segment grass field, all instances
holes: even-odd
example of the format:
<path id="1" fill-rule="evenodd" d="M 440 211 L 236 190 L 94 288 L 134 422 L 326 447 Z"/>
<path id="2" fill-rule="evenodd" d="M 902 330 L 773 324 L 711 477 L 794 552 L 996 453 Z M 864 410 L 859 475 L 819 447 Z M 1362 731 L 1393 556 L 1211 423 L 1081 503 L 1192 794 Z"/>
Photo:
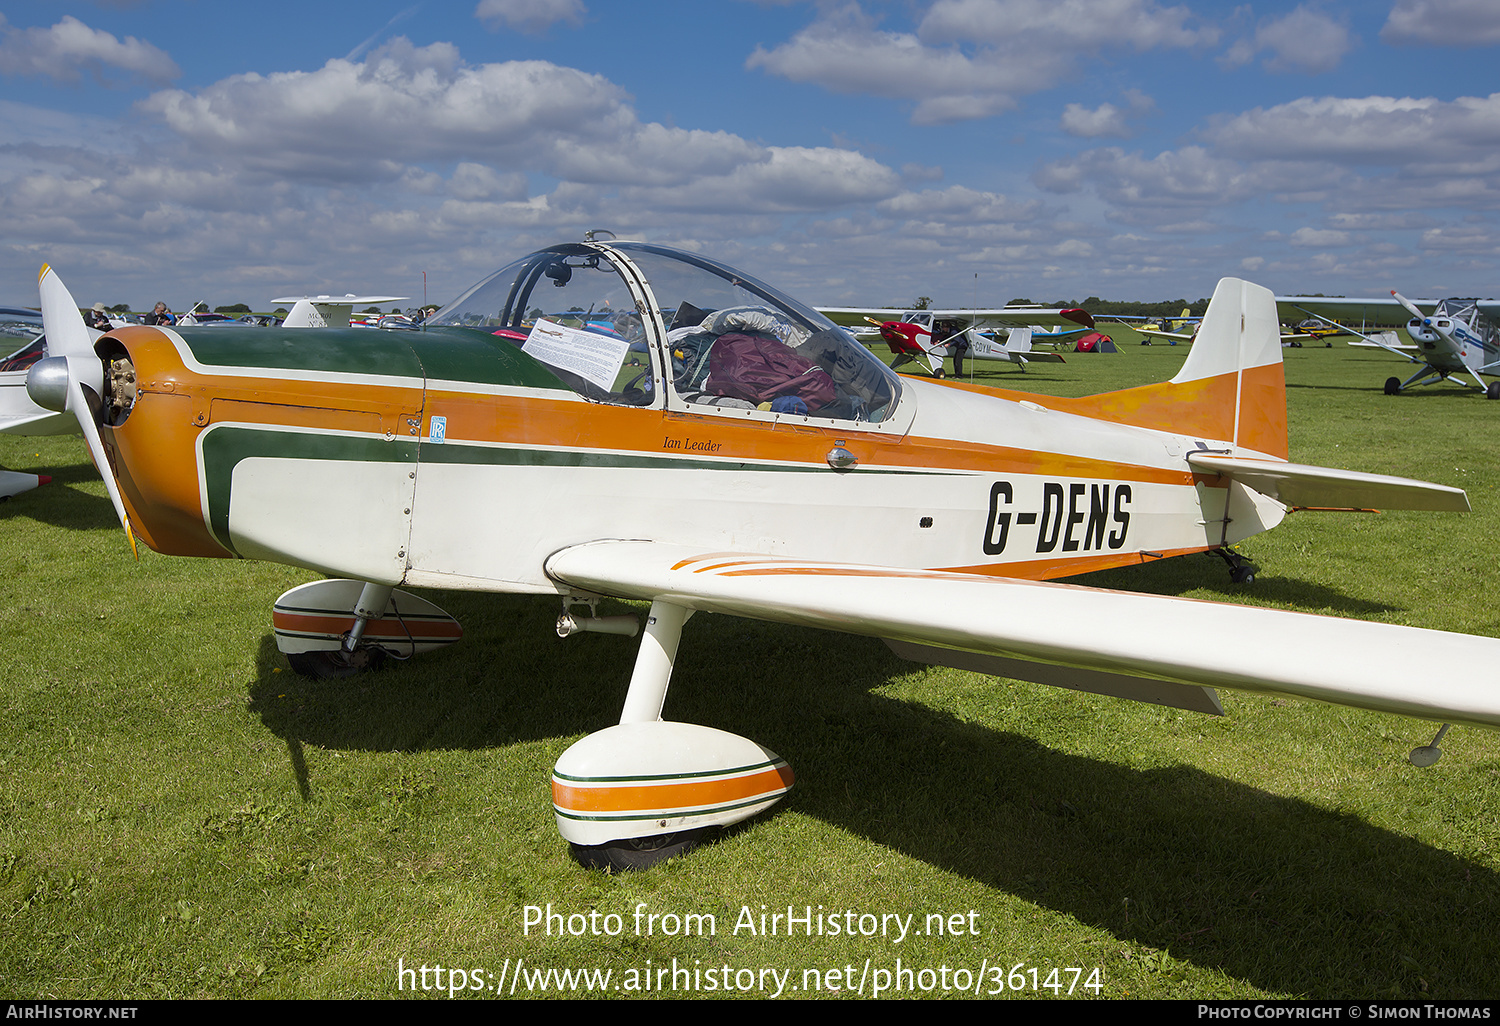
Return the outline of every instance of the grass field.
<path id="1" fill-rule="evenodd" d="M 349 682 L 311 682 L 288 673 L 270 638 L 270 605 L 280 592 L 314 575 L 264 563 L 177 560 L 145 552 L 135 564 L 80 440 L 0 437 L 0 465 L 54 474 L 54 483 L 0 505 L 0 610 L 6 629 L 0 660 L 0 997 L 432 997 L 455 982 L 529 996 L 557 993 L 561 981 L 532 971 L 608 970 L 607 995 L 705 996 L 834 993 L 883 981 L 904 996 L 984 994 L 1126 998 L 1500 996 L 1500 736 L 1477 728 L 1451 731 L 1437 767 L 1415 770 L 1405 754 L 1431 738 L 1435 724 L 1266 696 L 1225 693 L 1223 719 L 903 663 L 877 641 L 706 615 L 688 624 L 665 714 L 751 736 L 790 759 L 799 784 L 776 809 L 653 871 L 613 877 L 576 868 L 552 824 L 547 773 L 568 744 L 618 718 L 635 643 L 607 636 L 555 637 L 556 601 L 460 593 L 430 595 L 464 622 L 465 640 L 449 651 Z M 1492 561 L 1500 548 L 1495 432 L 1500 406 L 1446 385 L 1386 398 L 1380 384 L 1402 366 L 1388 355 L 1341 347 L 1286 351 L 1293 461 L 1434 479 L 1469 489 L 1473 514 L 1300 514 L 1242 547 L 1262 570 L 1252 587 L 1234 588 L 1219 560 L 1197 556 L 1080 578 L 1098 586 L 1252 603 L 1500 637 Z M 1083 394 L 1171 377 L 1187 349 L 1125 343 L 1117 356 L 1079 356 L 1026 373 L 983 363 L 976 380 L 1055 394 Z M 760 911 L 813 908 L 825 935 L 761 935 Z M 844 935 L 862 914 L 912 916 L 906 937 Z M 550 907 L 585 935 L 529 927 L 526 909 Z M 1140 623 L 1170 645 L 1173 623 Z M 1443 651 L 1432 651 L 1432 679 L 1443 678 Z M 1225 661 L 1248 640 L 1223 638 Z"/>

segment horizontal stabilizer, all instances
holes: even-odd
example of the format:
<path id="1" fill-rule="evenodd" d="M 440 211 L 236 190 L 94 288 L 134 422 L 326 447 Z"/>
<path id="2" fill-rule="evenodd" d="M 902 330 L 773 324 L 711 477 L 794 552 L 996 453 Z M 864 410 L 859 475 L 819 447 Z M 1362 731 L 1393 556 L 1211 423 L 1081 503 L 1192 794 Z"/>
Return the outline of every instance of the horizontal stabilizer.
<path id="1" fill-rule="evenodd" d="M 1291 507 L 1337 509 L 1390 509 L 1467 512 L 1471 509 L 1463 489 L 1399 477 L 1263 460 L 1235 458 L 1201 451 L 1188 453 L 1186 457 L 1195 470 L 1220 474 Z"/>

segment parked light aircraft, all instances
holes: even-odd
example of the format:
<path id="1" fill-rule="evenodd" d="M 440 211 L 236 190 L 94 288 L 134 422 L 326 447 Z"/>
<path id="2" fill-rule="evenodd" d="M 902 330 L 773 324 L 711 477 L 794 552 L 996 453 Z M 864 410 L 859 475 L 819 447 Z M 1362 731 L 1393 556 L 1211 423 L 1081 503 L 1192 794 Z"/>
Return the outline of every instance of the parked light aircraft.
<path id="1" fill-rule="evenodd" d="M 1059 353 L 1035 351 L 1032 344 L 1033 330 L 1030 326 L 999 329 L 1005 332 L 1004 342 L 990 337 L 971 327 L 966 328 L 955 322 L 939 321 L 929 327 L 918 321 L 888 321 L 880 324 L 879 334 L 896 358 L 891 364 L 892 370 L 919 359 L 936 378 L 945 377 L 944 361 L 949 355 L 953 358 L 955 375 L 962 376 L 965 358 L 1014 363 L 1024 373 L 1028 362 L 1066 362 Z M 932 341 L 940 336 L 942 341 Z"/>
<path id="2" fill-rule="evenodd" d="M 1059 343 L 1094 327 L 1093 319 L 1085 310 L 1018 307 L 984 310 L 908 310 L 819 307 L 818 312 L 840 324 L 853 327 L 856 317 L 875 328 L 855 331 L 855 337 L 863 341 L 881 338 L 897 357 L 892 366 L 897 368 L 908 362 L 922 361 L 935 378 L 945 377 L 944 360 L 952 356 L 956 375 L 962 375 L 964 358 L 1015 363 L 1023 373 L 1028 362 L 1064 362 L 1056 353 L 1042 353 L 1033 349 L 1036 342 Z M 1005 335 L 1004 343 L 990 337 L 991 333 Z M 1047 332 L 1048 327 L 1062 329 Z"/>
<path id="3" fill-rule="evenodd" d="M 351 293 L 341 296 L 320 295 L 316 296 L 286 297 L 272 299 L 273 303 L 293 303 L 292 307 L 281 327 L 349 327 L 354 305 L 369 305 L 399 301 L 408 298 L 403 296 L 357 296 Z"/>
<path id="4" fill-rule="evenodd" d="M 45 336 L 39 333 L 18 349 L 0 360 L 0 433 L 35 436 L 72 433 L 78 431 L 78 423 L 74 416 L 45 409 L 34 403 L 26 393 L 26 378 L 31 366 L 45 356 Z M 50 476 L 13 471 L 0 467 L 0 500 L 28 491 L 50 481 Z M 103 333 L 86 328 L 94 338 Z"/>
<path id="5" fill-rule="evenodd" d="M 1190 308 L 1184 307 L 1180 317 L 1171 319 L 1161 318 L 1146 318 L 1130 315 L 1124 315 L 1113 318 L 1127 324 L 1136 332 L 1148 338 L 1140 344 L 1150 346 L 1152 338 L 1167 341 L 1169 345 L 1176 345 L 1180 342 L 1192 343 L 1202 319 L 1192 317 Z M 1137 320 L 1144 322 L 1139 326 L 1130 323 Z"/>
<path id="6" fill-rule="evenodd" d="M 434 315 L 420 333 L 329 329 L 291 340 L 275 329 L 123 327 L 91 343 L 65 286 L 44 266 L 39 285 L 55 355 L 32 368 L 27 388 L 40 404 L 76 415 L 126 533 L 164 554 L 273 560 L 332 575 L 283 594 L 271 615 L 278 646 L 300 672 L 339 676 L 457 641 L 458 623 L 397 585 L 550 595 L 563 603 L 557 631 L 636 632 L 635 619 L 593 615 L 603 595 L 651 602 L 620 722 L 581 739 L 556 762 L 551 794 L 559 832 L 589 864 L 645 865 L 678 851 L 702 828 L 738 822 L 770 806 L 793 785 L 786 762 L 748 738 L 661 717 L 684 622 L 701 610 L 880 637 L 905 658 L 1218 714 L 1217 686 L 1287 694 L 1452 722 L 1500 725 L 1499 640 L 1385 624 L 1049 583 L 1047 579 L 1233 545 L 1304 507 L 1467 510 L 1462 490 L 1407 479 L 1289 464 L 1277 314 L 1270 291 L 1234 278 L 1221 281 L 1190 355 L 1172 381 L 1086 398 L 1057 398 L 898 375 L 818 312 L 745 274 L 699 255 L 634 241 L 551 246 L 502 268 Z M 634 339 L 568 326 L 530 311 L 609 306 L 639 312 Z M 645 342 L 645 367 L 626 363 L 633 343 Z M 1436 739 L 1412 759 L 1435 759 Z"/>
<path id="7" fill-rule="evenodd" d="M 1404 381 L 1394 375 L 1385 381 L 1385 394 L 1396 395 L 1412 386 L 1448 380 L 1467 388 L 1470 381 L 1490 399 L 1500 399 L 1500 381 L 1486 385 L 1478 375 L 1500 376 L 1500 335 L 1494 323 L 1500 316 L 1500 301 L 1455 298 L 1410 301 L 1392 289 L 1390 298 L 1275 297 L 1284 318 L 1300 312 L 1359 337 L 1363 344 L 1382 348 L 1418 366 L 1418 371 Z M 1415 344 L 1414 348 L 1394 345 L 1390 333 L 1366 334 L 1371 328 L 1403 326 Z M 1348 326 L 1356 318 L 1361 324 L 1361 331 Z"/>

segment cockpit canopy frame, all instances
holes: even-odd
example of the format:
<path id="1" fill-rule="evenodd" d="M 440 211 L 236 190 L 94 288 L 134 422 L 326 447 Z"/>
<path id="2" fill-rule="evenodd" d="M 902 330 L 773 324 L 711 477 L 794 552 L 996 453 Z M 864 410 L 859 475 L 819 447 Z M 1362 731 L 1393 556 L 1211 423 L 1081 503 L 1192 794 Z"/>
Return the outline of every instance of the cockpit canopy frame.
<path id="1" fill-rule="evenodd" d="M 877 430 L 899 429 L 902 380 L 852 336 L 812 308 L 747 274 L 700 255 L 647 242 L 563 243 L 532 253 L 487 277 L 427 320 L 426 326 L 466 326 L 488 330 L 535 357 L 588 400 L 759 419 L 839 422 Z"/>

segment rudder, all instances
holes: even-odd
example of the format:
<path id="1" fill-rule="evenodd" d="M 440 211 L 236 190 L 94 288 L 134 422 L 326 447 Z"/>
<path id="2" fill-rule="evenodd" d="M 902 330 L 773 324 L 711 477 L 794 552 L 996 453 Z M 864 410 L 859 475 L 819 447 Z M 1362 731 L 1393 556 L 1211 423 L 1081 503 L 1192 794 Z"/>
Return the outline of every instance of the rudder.
<path id="1" fill-rule="evenodd" d="M 1171 381 L 1078 399 L 1049 401 L 1049 405 L 1075 413 L 1200 439 L 1232 442 L 1236 455 L 1288 459 L 1285 382 L 1281 358 L 1280 333 L 1274 298 L 1269 289 L 1238 279 L 1226 278 L 1219 282 L 1186 361 Z"/>

